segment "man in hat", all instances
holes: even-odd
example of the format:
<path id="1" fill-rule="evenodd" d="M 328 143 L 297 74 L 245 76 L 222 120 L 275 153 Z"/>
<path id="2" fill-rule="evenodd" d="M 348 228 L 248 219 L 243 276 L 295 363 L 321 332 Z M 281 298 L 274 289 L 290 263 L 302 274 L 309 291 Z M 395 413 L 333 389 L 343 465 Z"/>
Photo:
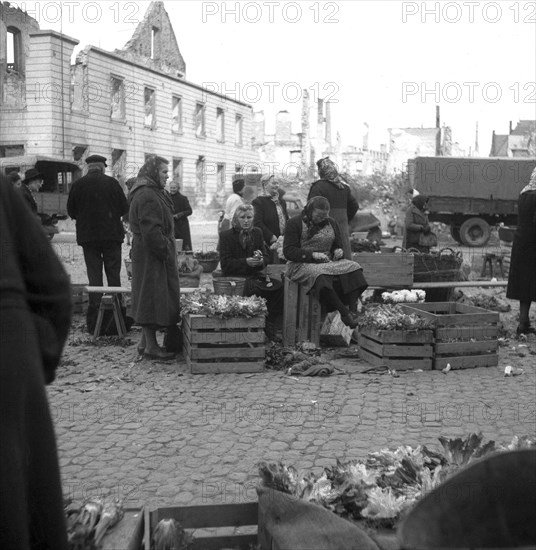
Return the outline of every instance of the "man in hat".
<path id="1" fill-rule="evenodd" d="M 43 175 L 35 168 L 31 168 L 25 172 L 25 176 L 20 189 L 26 202 L 34 215 L 38 216 L 38 206 L 34 194 L 39 192 L 44 182 Z"/>
<path id="2" fill-rule="evenodd" d="M 349 186 L 340 176 L 336 166 L 327 156 L 316 162 L 320 179 L 312 183 L 308 198 L 308 202 L 312 197 L 321 196 L 327 199 L 330 204 L 330 216 L 336 220 L 339 226 L 342 240 L 342 246 L 344 253 L 344 258 L 351 260 L 351 253 L 349 223 L 358 211 L 359 207 L 357 200 L 352 194 Z"/>
<path id="3" fill-rule="evenodd" d="M 77 242 L 83 249 L 89 284 L 91 286 L 103 286 L 103 265 L 106 275 L 108 286 L 121 286 L 120 274 L 121 268 L 121 251 L 124 234 L 122 218 L 128 211 L 127 199 L 118 181 L 110 176 L 105 175 L 106 158 L 99 155 L 92 155 L 86 158 L 87 174 L 73 183 L 67 202 L 67 210 L 70 217 L 76 221 Z M 96 321 L 100 297 L 91 293 L 87 317 L 87 330 L 92 332 Z"/>

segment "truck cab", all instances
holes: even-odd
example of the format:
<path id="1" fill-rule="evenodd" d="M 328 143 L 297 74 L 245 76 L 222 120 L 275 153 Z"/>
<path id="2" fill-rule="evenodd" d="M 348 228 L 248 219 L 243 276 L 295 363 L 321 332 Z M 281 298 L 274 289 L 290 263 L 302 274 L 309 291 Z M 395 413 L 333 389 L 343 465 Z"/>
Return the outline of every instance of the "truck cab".
<path id="1" fill-rule="evenodd" d="M 80 166 L 74 162 L 59 158 L 35 155 L 25 155 L 10 157 L 0 158 L 0 173 L 7 176 L 10 172 L 18 172 L 24 180 L 25 171 L 31 168 L 35 168 L 44 175 L 44 183 L 40 191 L 36 196 L 38 212 L 50 215 L 67 216 L 66 206 L 71 184 L 81 176 Z"/>
<path id="2" fill-rule="evenodd" d="M 474 247 L 486 245 L 490 238 L 491 227 L 502 223 L 508 226 L 517 225 L 517 208 L 519 193 L 528 182 L 536 164 L 536 159 L 527 158 L 475 157 L 417 157 L 408 161 L 409 186 L 430 198 L 428 206 L 430 220 L 444 223 L 450 226 L 451 235 L 458 243 Z"/>

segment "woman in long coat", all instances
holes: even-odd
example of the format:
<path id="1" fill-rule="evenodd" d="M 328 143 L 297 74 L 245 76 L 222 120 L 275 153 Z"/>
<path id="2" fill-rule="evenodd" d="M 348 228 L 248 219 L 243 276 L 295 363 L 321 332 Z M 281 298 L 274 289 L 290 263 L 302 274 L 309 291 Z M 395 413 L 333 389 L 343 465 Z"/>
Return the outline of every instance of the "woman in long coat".
<path id="1" fill-rule="evenodd" d="M 289 218 L 287 211 L 286 202 L 280 196 L 278 183 L 274 175 L 264 175 L 261 179 L 264 194 L 260 195 L 252 201 L 255 213 L 254 218 L 254 225 L 261 229 L 265 243 L 270 251 L 270 263 L 279 263 L 277 251 L 277 241 L 284 233 L 286 223 Z"/>
<path id="2" fill-rule="evenodd" d="M 520 308 L 519 325 L 517 329 L 517 334 L 536 334 L 536 329 L 530 325 L 529 314 L 531 303 L 536 301 L 536 167 L 533 172 L 529 183 L 521 192 L 518 202 L 518 224 L 513 243 L 506 298 L 519 300 Z"/>
<path id="3" fill-rule="evenodd" d="M 421 195 L 413 197 L 412 202 L 406 212 L 405 219 L 405 227 L 402 248 L 415 248 L 421 252 L 428 253 L 431 248 L 427 246 L 423 246 L 419 244 L 420 234 L 429 234 L 431 230 L 425 210 L 428 200 L 427 196 Z"/>
<path id="4" fill-rule="evenodd" d="M 345 259 L 351 260 L 351 251 L 349 222 L 353 219 L 359 208 L 358 202 L 352 194 L 349 185 L 344 182 L 339 175 L 335 164 L 327 157 L 320 159 L 317 163 L 318 171 L 321 179 L 312 184 L 308 197 L 309 200 L 317 196 L 321 196 L 327 199 L 330 205 L 330 215 L 337 223 L 340 229 L 341 243 Z"/>
<path id="5" fill-rule="evenodd" d="M 71 305 L 69 277 L 48 242 L 39 224 L 18 191 L 1 178 L 0 183 L 0 467 L 0 547 L 4 549 L 31 550 L 67 550 L 68 546 L 63 507 L 63 501 L 55 436 L 45 386 L 53 381 L 70 325 Z"/>
<path id="6" fill-rule="evenodd" d="M 180 291 L 174 235 L 173 204 L 169 195 L 164 189 L 168 173 L 168 161 L 160 157 L 152 157 L 141 168 L 136 182 L 132 188 L 129 197 L 130 206 L 129 221 L 133 237 L 131 254 L 132 260 L 132 312 L 136 323 L 142 326 L 142 339 L 137 349 L 149 359 L 172 360 L 174 355 L 163 350 L 158 344 L 156 338 L 156 330 L 174 326 L 180 321 Z"/>

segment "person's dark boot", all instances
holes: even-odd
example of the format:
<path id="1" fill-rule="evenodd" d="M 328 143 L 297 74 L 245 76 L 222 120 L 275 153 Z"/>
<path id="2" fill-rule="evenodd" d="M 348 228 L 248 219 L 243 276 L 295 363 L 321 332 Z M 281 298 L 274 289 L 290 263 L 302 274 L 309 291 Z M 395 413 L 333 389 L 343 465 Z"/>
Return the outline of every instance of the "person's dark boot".
<path id="1" fill-rule="evenodd" d="M 517 335 L 523 335 L 536 334 L 536 330 L 535 328 L 530 326 L 530 323 L 523 323 L 518 326 L 516 331 Z"/>

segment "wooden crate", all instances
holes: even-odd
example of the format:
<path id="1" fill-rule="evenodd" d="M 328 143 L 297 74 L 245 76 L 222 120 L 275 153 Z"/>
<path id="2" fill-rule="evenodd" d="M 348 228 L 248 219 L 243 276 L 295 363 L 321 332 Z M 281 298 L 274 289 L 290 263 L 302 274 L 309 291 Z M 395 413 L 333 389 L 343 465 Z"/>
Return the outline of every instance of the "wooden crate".
<path id="1" fill-rule="evenodd" d="M 71 291 L 72 313 L 83 314 L 87 312 L 88 304 L 89 300 L 88 295 L 85 284 L 71 284 Z"/>
<path id="2" fill-rule="evenodd" d="M 438 302 L 432 303 L 401 305 L 407 313 L 414 313 L 429 320 L 434 323 L 434 370 L 444 369 L 449 363 L 452 369 L 459 369 L 483 366 L 498 366 L 498 331 L 499 313 L 468 305 L 454 302 Z"/>
<path id="3" fill-rule="evenodd" d="M 100 550 L 141 550 L 145 533 L 145 511 L 143 507 L 136 508 L 125 508 L 125 512 L 124 516 L 119 523 L 115 526 L 104 536 Z"/>
<path id="4" fill-rule="evenodd" d="M 188 314 L 183 317 L 184 348 L 187 363 L 192 374 L 219 373 L 255 373 L 264 371 L 265 349 L 265 319 L 263 315 L 251 318 L 237 317 L 226 319 Z"/>
<path id="5" fill-rule="evenodd" d="M 410 253 L 373 253 L 361 252 L 352 254 L 352 259 L 357 262 L 362 266 L 364 275 L 370 287 L 405 288 L 413 285 L 413 272 L 414 256 Z"/>
<path id="6" fill-rule="evenodd" d="M 151 548 L 150 543 L 152 535 L 159 521 L 163 519 L 176 519 L 194 538 L 189 550 L 218 550 L 229 548 L 247 550 L 258 541 L 257 529 L 258 523 L 258 502 L 253 502 L 246 503 L 179 507 L 179 506 L 159 508 L 147 514 L 146 521 L 147 527 L 145 531 L 145 550 Z"/>
<path id="7" fill-rule="evenodd" d="M 418 369 L 427 370 L 432 370 L 433 342 L 433 331 L 429 330 L 413 331 L 393 330 L 377 330 L 370 328 L 360 328 L 358 332 L 359 356 L 373 365 L 386 366 L 391 369 L 400 370 L 414 370 Z"/>

